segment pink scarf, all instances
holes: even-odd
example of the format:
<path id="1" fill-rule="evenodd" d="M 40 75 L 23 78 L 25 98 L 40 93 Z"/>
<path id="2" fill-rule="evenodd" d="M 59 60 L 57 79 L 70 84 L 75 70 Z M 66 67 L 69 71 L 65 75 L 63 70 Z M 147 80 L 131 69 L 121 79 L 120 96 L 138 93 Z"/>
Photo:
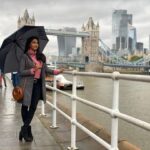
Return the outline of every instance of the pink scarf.
<path id="1" fill-rule="evenodd" d="M 30 50 L 29 48 L 28 53 L 33 61 L 35 65 L 37 65 L 41 67 L 42 69 L 43 63 L 41 61 L 37 60 L 36 55 L 36 54 L 31 48 Z M 41 74 L 41 69 L 35 70 L 34 68 L 34 77 L 35 79 L 39 79 Z M 32 70 L 33 70 L 33 69 L 32 68 Z"/>

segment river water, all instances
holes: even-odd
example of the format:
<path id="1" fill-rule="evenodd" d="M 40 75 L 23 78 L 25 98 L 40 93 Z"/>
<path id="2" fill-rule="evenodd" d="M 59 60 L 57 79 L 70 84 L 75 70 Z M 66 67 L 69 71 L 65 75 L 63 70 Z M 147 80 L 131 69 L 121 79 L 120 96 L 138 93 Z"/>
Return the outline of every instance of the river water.
<path id="1" fill-rule="evenodd" d="M 150 83 L 137 82 L 133 81 L 128 81 L 120 80 L 119 99 L 119 108 L 120 112 L 127 114 L 147 122 L 150 123 Z M 110 79 L 99 78 L 91 77 L 87 77 L 79 76 L 78 79 L 79 80 L 83 81 L 85 88 L 84 90 L 78 90 L 77 93 L 78 96 L 88 100 L 96 103 L 110 108 L 112 107 L 113 89 L 113 81 Z M 119 138 L 121 139 L 125 139 L 141 148 L 143 150 L 150 150 L 150 132 L 144 130 L 131 124 L 126 122 L 119 119 Z M 108 115 L 104 113 L 94 109 L 79 102 L 77 102 L 77 111 L 85 116 L 94 122 L 98 123 L 103 126 L 110 132 L 111 130 L 111 117 Z M 64 104 L 68 107 L 71 108 L 71 104 L 69 98 L 60 94 L 58 94 L 58 101 Z M 71 76 L 66 75 L 66 79 L 72 80 Z M 70 91 L 66 91 L 70 93 L 72 92 Z"/>

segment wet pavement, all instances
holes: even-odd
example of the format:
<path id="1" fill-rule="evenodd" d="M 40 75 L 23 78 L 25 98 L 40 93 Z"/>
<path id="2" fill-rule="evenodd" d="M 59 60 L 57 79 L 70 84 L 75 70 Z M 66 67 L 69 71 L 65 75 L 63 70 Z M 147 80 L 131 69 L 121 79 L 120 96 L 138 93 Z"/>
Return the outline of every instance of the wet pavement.
<path id="1" fill-rule="evenodd" d="M 33 132 L 34 139 L 32 143 L 28 142 L 22 141 L 24 142 L 19 142 L 18 137 L 21 125 L 22 125 L 22 122 L 20 114 L 20 104 L 18 104 L 13 101 L 12 100 L 12 94 L 11 96 L 12 88 L 11 82 L 8 78 L 7 81 L 7 86 L 5 89 L 4 85 L 1 89 L 0 87 L 0 123 L 0 150 L 62 150 L 61 146 L 59 145 L 58 144 L 55 139 L 43 125 L 36 115 L 31 123 Z"/>

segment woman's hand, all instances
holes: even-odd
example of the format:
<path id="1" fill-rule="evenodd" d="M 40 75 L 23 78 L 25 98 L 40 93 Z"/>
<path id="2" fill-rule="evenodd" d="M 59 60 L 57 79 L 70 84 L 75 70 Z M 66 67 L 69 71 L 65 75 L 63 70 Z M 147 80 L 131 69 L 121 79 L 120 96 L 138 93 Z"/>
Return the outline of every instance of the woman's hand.
<path id="1" fill-rule="evenodd" d="M 53 72 L 54 75 L 59 75 L 57 74 L 63 73 L 64 69 L 55 69 Z"/>
<path id="2" fill-rule="evenodd" d="M 41 65 L 37 64 L 35 64 L 35 70 L 41 69 L 42 68 Z"/>

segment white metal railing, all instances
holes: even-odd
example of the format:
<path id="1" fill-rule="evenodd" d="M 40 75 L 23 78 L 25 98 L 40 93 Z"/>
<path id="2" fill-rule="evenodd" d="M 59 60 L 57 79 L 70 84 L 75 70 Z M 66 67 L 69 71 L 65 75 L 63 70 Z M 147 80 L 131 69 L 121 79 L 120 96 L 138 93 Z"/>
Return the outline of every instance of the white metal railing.
<path id="1" fill-rule="evenodd" d="M 150 82 L 150 76 L 137 75 L 133 75 L 121 74 L 119 72 L 109 73 L 105 73 L 85 72 L 78 72 L 75 71 L 71 72 L 64 72 L 64 74 L 68 74 L 73 75 L 73 85 L 72 94 L 62 91 L 56 88 L 56 79 L 54 76 L 54 86 L 52 87 L 47 85 L 47 88 L 53 90 L 53 101 L 52 103 L 48 101 L 47 100 L 47 104 L 51 106 L 53 108 L 52 113 L 52 127 L 55 128 L 57 127 L 56 124 L 57 117 L 56 110 L 71 122 L 71 146 L 67 148 L 73 150 L 77 149 L 76 144 L 76 127 L 80 128 L 83 131 L 93 138 L 95 140 L 106 148 L 110 150 L 118 150 L 118 118 L 119 118 L 134 125 L 142 128 L 146 130 L 150 131 L 150 123 L 148 123 L 139 119 L 133 117 L 119 112 L 119 81 L 120 79 L 125 80 L 139 81 L 146 82 Z M 112 105 L 112 109 L 103 106 L 87 100 L 79 97 L 77 96 L 76 92 L 77 76 L 89 76 L 103 78 L 108 78 L 113 80 L 113 94 Z M 76 101 L 78 101 L 84 104 L 92 107 L 98 110 L 108 114 L 111 116 L 111 144 L 108 143 L 86 128 L 76 120 Z M 57 92 L 58 92 L 71 98 L 72 104 L 71 112 L 72 111 L 71 117 L 57 107 Z M 44 109 L 44 103 L 42 103 L 42 114 L 46 115 L 45 114 Z"/>

